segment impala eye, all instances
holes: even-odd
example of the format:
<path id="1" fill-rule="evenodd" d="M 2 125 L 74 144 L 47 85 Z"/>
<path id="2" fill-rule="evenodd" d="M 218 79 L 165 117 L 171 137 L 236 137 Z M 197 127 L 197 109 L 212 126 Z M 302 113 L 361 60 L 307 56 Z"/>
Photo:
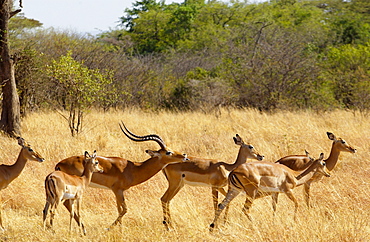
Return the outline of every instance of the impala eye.
<path id="1" fill-rule="evenodd" d="M 326 166 L 326 162 L 323 161 L 322 164 L 324 166 Z"/>
<path id="2" fill-rule="evenodd" d="M 172 155 L 174 153 L 170 151 L 168 151 L 167 150 L 166 155 Z"/>
<path id="3" fill-rule="evenodd" d="M 32 148 L 28 148 L 29 151 L 32 152 L 33 152 L 33 149 Z"/>
<path id="4" fill-rule="evenodd" d="M 249 149 L 253 149 L 255 148 L 251 145 L 249 145 Z"/>
<path id="5" fill-rule="evenodd" d="M 347 142 L 345 140 L 341 140 L 341 143 L 344 144 Z"/>

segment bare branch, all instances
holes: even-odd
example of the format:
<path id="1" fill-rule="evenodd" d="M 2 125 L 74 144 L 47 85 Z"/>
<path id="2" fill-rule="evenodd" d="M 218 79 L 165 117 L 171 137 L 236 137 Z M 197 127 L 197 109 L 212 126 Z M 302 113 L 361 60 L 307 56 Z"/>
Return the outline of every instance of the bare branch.
<path id="1" fill-rule="evenodd" d="M 20 9 L 16 10 L 10 13 L 9 19 L 10 18 L 22 11 L 23 10 Z"/>

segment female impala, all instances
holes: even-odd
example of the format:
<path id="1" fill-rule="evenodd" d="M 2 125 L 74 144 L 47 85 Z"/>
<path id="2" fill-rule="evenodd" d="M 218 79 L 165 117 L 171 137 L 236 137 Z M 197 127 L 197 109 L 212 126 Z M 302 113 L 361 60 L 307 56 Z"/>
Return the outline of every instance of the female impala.
<path id="1" fill-rule="evenodd" d="M 327 169 L 331 172 L 335 167 L 339 159 L 340 152 L 344 152 L 355 153 L 356 149 L 349 145 L 346 141 L 341 138 L 337 138 L 333 133 L 327 132 L 328 138 L 333 141 L 331 151 L 329 157 L 325 160 Z M 297 171 L 301 171 L 307 168 L 312 162 L 308 159 L 300 158 L 296 156 L 287 156 L 276 161 L 276 163 L 282 164 L 288 167 L 293 170 Z M 310 207 L 310 189 L 311 183 L 319 181 L 322 177 L 322 174 L 317 174 L 306 182 L 304 185 L 304 190 L 305 200 L 308 207 Z"/>
<path id="2" fill-rule="evenodd" d="M 229 188 L 226 197 L 219 205 L 213 222 L 210 226 L 211 230 L 217 226 L 217 221 L 222 211 L 241 191 L 245 191 L 247 196 L 243 210 L 246 216 L 251 220 L 249 213 L 249 210 L 253 201 L 258 193 L 275 194 L 284 192 L 295 204 L 295 217 L 298 209 L 298 203 L 292 191 L 294 188 L 303 184 L 313 176 L 319 173 L 326 176 L 331 176 L 327 170 L 325 162 L 323 162 L 323 153 L 321 153 L 320 158 L 316 160 L 302 173 L 295 178 L 295 171 L 294 171 L 283 165 L 269 162 L 255 162 L 242 164 L 230 173 L 228 179 Z"/>
<path id="3" fill-rule="evenodd" d="M 213 202 L 215 211 L 217 210 L 218 198 L 218 194 L 219 190 L 223 195 L 227 195 L 223 187 L 227 185 L 227 173 L 231 171 L 239 165 L 245 163 L 248 158 L 259 160 L 264 158 L 255 150 L 253 146 L 249 144 L 245 144 L 241 137 L 237 133 L 235 138 L 233 137 L 235 144 L 240 146 L 238 156 L 235 162 L 231 164 L 215 160 L 198 158 L 194 157 L 189 157 L 189 161 L 182 163 L 168 165 L 168 166 L 162 170 L 169 184 L 169 186 L 167 190 L 161 198 L 164 217 L 163 223 L 168 230 L 172 227 L 169 206 L 169 204 L 172 199 L 180 190 L 185 184 L 193 186 L 208 186 L 212 188 Z"/>
<path id="4" fill-rule="evenodd" d="M 166 146 L 163 140 L 159 136 L 154 134 L 143 136 L 130 136 L 130 133 L 122 121 L 121 129 L 124 134 L 130 139 L 137 142 L 155 141 L 161 148 L 157 151 L 146 150 L 147 153 L 151 155 L 151 158 L 141 163 L 131 161 L 117 157 L 104 157 L 98 156 L 97 159 L 105 171 L 102 173 L 94 173 L 91 181 L 90 186 L 98 188 L 104 188 L 112 190 L 115 194 L 118 212 L 119 214 L 112 226 L 116 225 L 121 222 L 122 218 L 127 211 L 127 209 L 124 197 L 124 191 L 136 185 L 143 183 L 152 177 L 169 164 L 182 162 L 188 160 L 186 154 L 182 154 L 170 151 Z M 80 156 L 72 156 L 61 161 L 56 165 L 55 169 L 65 172 L 69 174 L 81 175 L 83 168 L 83 158 Z"/>
<path id="5" fill-rule="evenodd" d="M 52 227 L 55 214 L 55 210 L 56 210 L 60 202 L 64 202 L 64 204 L 67 208 L 70 213 L 70 222 L 69 229 L 71 232 L 71 226 L 73 217 L 74 217 L 79 227 L 82 228 L 83 234 L 86 235 L 86 231 L 81 219 L 80 212 L 82 201 L 84 191 L 90 182 L 93 172 L 103 172 L 103 170 L 99 167 L 99 163 L 96 159 L 96 154 L 95 150 L 91 157 L 86 150 L 84 157 L 85 164 L 84 169 L 82 176 L 69 175 L 61 171 L 55 171 L 48 175 L 45 180 L 46 202 L 43 212 L 43 216 L 44 230 L 46 226 L 46 218 L 50 207 L 50 227 Z M 75 200 L 77 208 L 75 213 L 74 204 Z"/>
<path id="6" fill-rule="evenodd" d="M 18 177 L 24 168 L 27 161 L 28 160 L 43 162 L 44 158 L 40 156 L 37 152 L 33 150 L 29 144 L 22 138 L 18 136 L 18 143 L 22 148 L 16 161 L 13 165 L 6 165 L 4 164 L 0 165 L 0 190 L 1 190 L 7 187 L 12 181 Z M 0 229 L 4 231 L 3 223 L 2 225 L 1 208 L 0 210 Z"/>

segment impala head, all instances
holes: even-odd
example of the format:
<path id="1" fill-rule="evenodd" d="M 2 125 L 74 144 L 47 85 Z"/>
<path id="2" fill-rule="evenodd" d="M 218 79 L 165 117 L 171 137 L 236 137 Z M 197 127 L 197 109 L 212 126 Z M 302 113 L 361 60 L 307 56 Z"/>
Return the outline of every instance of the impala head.
<path id="1" fill-rule="evenodd" d="M 328 177 L 330 177 L 331 176 L 329 171 L 326 166 L 326 162 L 322 160 L 325 158 L 324 157 L 324 153 L 321 153 L 319 158 L 315 161 L 317 164 L 316 173 L 320 173 L 325 176 Z"/>
<path id="2" fill-rule="evenodd" d="M 322 160 L 324 159 L 324 153 L 321 153 L 319 157 L 319 158 L 314 161 L 313 162 L 309 168 L 308 168 L 302 173 L 296 177 L 298 180 L 302 178 L 302 177 L 306 175 L 310 172 L 314 171 L 315 174 L 321 174 L 327 177 L 329 177 L 331 176 L 329 171 L 326 166 L 326 162 Z"/>
<path id="3" fill-rule="evenodd" d="M 122 126 L 120 123 L 119 125 L 121 129 L 122 132 L 130 139 L 137 142 L 150 141 L 155 141 L 159 145 L 161 149 L 157 151 L 147 150 L 145 151 L 153 158 L 157 157 L 160 160 L 164 159 L 163 160 L 167 163 L 169 164 L 174 163 L 178 163 L 189 160 L 186 154 L 182 154 L 177 152 L 171 151 L 166 147 L 165 143 L 159 135 L 153 134 L 143 136 L 139 136 L 134 134 L 130 131 L 127 128 L 123 122 L 121 120 Z"/>
<path id="4" fill-rule="evenodd" d="M 236 145 L 238 145 L 247 152 L 247 158 L 259 160 L 259 161 L 263 160 L 264 156 L 259 154 L 251 144 L 246 144 L 238 134 L 237 133 L 235 138 L 234 136 L 233 139 Z"/>
<path id="5" fill-rule="evenodd" d="M 21 137 L 17 137 L 18 143 L 22 148 L 22 154 L 29 160 L 37 161 L 39 162 L 43 162 L 44 160 L 44 159 L 39 153 L 32 149 L 30 145 L 22 138 Z"/>
<path id="6" fill-rule="evenodd" d="M 338 149 L 337 150 L 345 152 L 355 153 L 356 151 L 356 149 L 349 145 L 344 139 L 340 138 L 336 138 L 336 137 L 333 133 L 329 132 L 327 132 L 327 135 L 330 140 L 333 140 L 333 146 Z"/>
<path id="7" fill-rule="evenodd" d="M 148 150 L 144 151 L 151 156 L 153 158 L 157 157 L 160 160 L 165 160 L 167 164 L 176 163 L 180 163 L 186 161 L 188 161 L 187 155 L 172 151 L 160 149 L 161 150 L 156 151 Z"/>
<path id="8" fill-rule="evenodd" d="M 96 158 L 96 149 L 92 155 L 90 155 L 86 150 L 84 155 L 85 163 L 85 164 L 89 163 L 90 164 L 92 168 L 92 172 L 97 172 L 102 173 L 104 172 L 103 168 L 99 165 L 99 161 Z"/>

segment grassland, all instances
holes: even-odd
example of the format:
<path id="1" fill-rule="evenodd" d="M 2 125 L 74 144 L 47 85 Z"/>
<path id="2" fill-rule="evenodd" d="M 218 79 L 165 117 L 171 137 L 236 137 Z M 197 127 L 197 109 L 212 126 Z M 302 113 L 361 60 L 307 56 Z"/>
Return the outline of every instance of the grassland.
<path id="1" fill-rule="evenodd" d="M 260 113 L 254 110 L 222 110 L 221 116 L 217 117 L 201 113 L 189 113 L 145 112 L 137 110 L 130 110 L 125 112 L 113 111 L 105 113 L 95 111 L 88 114 L 85 118 L 83 132 L 76 138 L 71 137 L 65 120 L 59 114 L 52 112 L 33 113 L 24 119 L 22 125 L 22 135 L 45 159 L 44 163 L 28 162 L 21 175 L 5 189 L 1 191 L 1 202 L 3 209 L 3 221 L 7 231 L 0 233 L 0 241 L 370 241 L 370 170 L 369 166 L 370 132 L 370 118 L 343 111 L 317 114 L 309 111 L 292 113 L 281 112 L 274 114 Z M 75 224 L 72 233 L 68 233 L 69 216 L 65 207 L 59 207 L 55 222 L 55 233 L 42 230 L 42 211 L 45 203 L 44 182 L 46 175 L 53 171 L 55 164 L 62 159 L 74 155 L 80 155 L 86 150 L 90 151 L 97 150 L 98 155 L 123 157 L 135 161 L 143 161 L 148 158 L 145 149 L 159 149 L 154 142 L 136 143 L 124 137 L 117 124 L 122 119 L 132 131 L 142 135 L 152 133 L 159 134 L 172 149 L 195 156 L 217 159 L 232 163 L 235 159 L 239 148 L 232 142 L 232 137 L 237 133 L 246 141 L 252 144 L 269 161 L 274 161 L 283 156 L 293 154 L 304 154 L 305 148 L 316 158 L 322 152 L 328 157 L 332 142 L 326 136 L 327 130 L 343 138 L 358 150 L 356 154 L 342 153 L 339 158 L 339 164 L 334 170 L 331 177 L 314 184 L 311 189 L 313 208 L 307 209 L 303 201 L 302 188 L 297 188 L 295 192 L 300 204 L 297 220 L 293 219 L 293 203 L 284 195 L 280 196 L 276 217 L 272 217 L 271 198 L 267 197 L 255 201 L 251 211 L 255 223 L 251 224 L 241 211 L 246 195 L 240 195 L 231 204 L 228 223 L 211 234 L 208 229 L 214 215 L 210 188 L 186 186 L 171 202 L 171 210 L 176 229 L 170 232 L 165 231 L 162 221 L 160 198 L 167 188 L 167 182 L 161 172 L 146 182 L 130 189 L 125 193 L 128 210 L 121 225 L 107 232 L 106 228 L 116 219 L 117 213 L 113 192 L 101 189 L 88 188 L 85 194 L 82 213 L 87 231 L 87 237 L 80 236 Z M 16 141 L 0 134 L 0 163 L 11 164 L 16 160 L 20 149 Z"/>

